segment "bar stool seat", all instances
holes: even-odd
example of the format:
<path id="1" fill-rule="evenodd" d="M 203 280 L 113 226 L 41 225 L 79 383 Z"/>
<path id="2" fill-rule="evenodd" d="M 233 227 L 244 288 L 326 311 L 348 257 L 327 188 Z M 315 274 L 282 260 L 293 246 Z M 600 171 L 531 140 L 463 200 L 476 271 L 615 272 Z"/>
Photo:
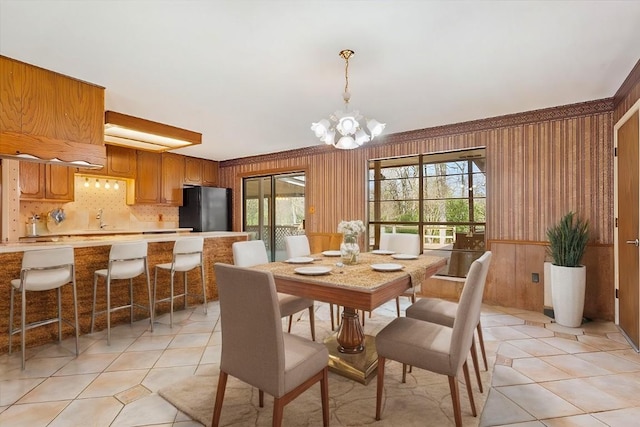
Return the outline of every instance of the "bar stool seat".
<path id="1" fill-rule="evenodd" d="M 79 329 L 78 325 L 74 254 L 73 248 L 69 246 L 64 246 L 48 249 L 24 251 L 23 257 L 20 278 L 11 280 L 9 328 L 9 351 L 11 355 L 13 334 L 21 333 L 22 370 L 25 370 L 25 334 L 26 330 L 52 323 L 58 322 L 58 339 L 62 341 L 62 321 L 70 325 L 75 329 L 76 357 L 79 353 L 78 344 Z M 58 317 L 26 324 L 27 298 L 27 291 L 32 292 L 45 291 L 53 289 L 57 290 Z M 73 323 L 62 318 L 62 301 L 61 288 L 68 284 L 72 284 L 74 319 Z M 14 328 L 13 322 L 14 312 L 14 296 L 16 291 L 21 293 L 21 322 L 19 328 Z"/>
<path id="2" fill-rule="evenodd" d="M 170 326 L 172 329 L 173 323 L 174 299 L 184 297 L 184 308 L 187 309 L 189 296 L 201 296 L 198 294 L 188 294 L 187 277 L 187 273 L 192 270 L 199 267 L 202 286 L 202 297 L 204 301 L 204 313 L 207 314 L 206 282 L 205 283 L 203 253 L 204 238 L 200 237 L 186 237 L 175 240 L 173 251 L 173 257 L 172 262 L 159 264 L 155 265 L 153 295 L 154 318 L 157 304 L 163 302 L 170 301 Z M 157 279 L 159 270 L 170 271 L 170 295 L 162 299 L 157 299 Z M 174 295 L 174 278 L 175 272 L 183 272 L 184 293 Z"/>
<path id="3" fill-rule="evenodd" d="M 149 311 L 151 330 L 153 333 L 153 309 L 147 259 L 147 254 L 148 246 L 146 241 L 134 241 L 130 242 L 125 242 L 115 243 L 111 246 L 108 265 L 106 269 L 95 270 L 94 277 L 93 298 L 91 328 L 93 334 L 95 323 L 95 317 L 99 314 L 105 313 L 107 318 L 107 342 L 110 346 L 111 328 L 111 313 L 118 310 L 129 308 L 131 323 L 133 323 L 134 315 L 134 308 L 138 307 Z M 130 303 L 128 304 L 116 307 L 111 307 L 111 280 L 120 280 L 128 278 L 129 282 Z M 133 292 L 133 279 L 143 274 L 146 276 L 149 305 L 145 306 L 134 303 Z M 96 302 L 97 284 L 99 278 L 104 278 L 106 286 L 106 309 L 96 313 Z"/>

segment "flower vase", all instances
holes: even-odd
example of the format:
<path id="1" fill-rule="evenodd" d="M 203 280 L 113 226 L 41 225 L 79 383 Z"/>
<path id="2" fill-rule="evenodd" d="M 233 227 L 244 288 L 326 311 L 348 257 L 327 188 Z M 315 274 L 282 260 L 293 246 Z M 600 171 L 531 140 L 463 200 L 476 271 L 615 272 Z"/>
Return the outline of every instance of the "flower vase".
<path id="1" fill-rule="evenodd" d="M 358 234 L 345 233 L 343 236 L 343 241 L 340 246 L 341 257 L 343 264 L 348 265 L 356 264 L 358 261 L 360 250 L 358 243 Z"/>

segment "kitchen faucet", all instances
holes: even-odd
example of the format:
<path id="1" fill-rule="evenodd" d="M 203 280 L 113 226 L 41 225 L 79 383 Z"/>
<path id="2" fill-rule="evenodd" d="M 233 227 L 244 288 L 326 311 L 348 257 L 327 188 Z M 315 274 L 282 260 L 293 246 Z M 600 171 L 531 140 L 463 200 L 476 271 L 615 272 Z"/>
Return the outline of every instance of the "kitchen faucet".
<path id="1" fill-rule="evenodd" d="M 109 224 L 104 223 L 103 216 L 103 210 L 104 209 L 100 208 L 96 216 L 96 220 L 97 219 L 100 221 L 99 226 L 100 229 L 104 229 Z"/>

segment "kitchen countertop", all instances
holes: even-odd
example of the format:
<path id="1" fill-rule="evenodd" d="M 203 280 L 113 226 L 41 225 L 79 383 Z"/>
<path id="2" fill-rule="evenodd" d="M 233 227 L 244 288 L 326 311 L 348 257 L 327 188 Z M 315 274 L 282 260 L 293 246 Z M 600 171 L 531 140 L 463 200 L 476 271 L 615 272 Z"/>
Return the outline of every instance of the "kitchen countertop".
<path id="1" fill-rule="evenodd" d="M 48 237 L 52 241 L 37 241 L 38 238 L 33 238 L 33 241 L 24 241 L 0 244 L 0 253 L 22 252 L 26 250 L 43 249 L 59 245 L 67 245 L 73 247 L 85 247 L 109 245 L 114 242 L 140 240 L 145 240 L 150 243 L 153 242 L 165 242 L 174 241 L 181 237 L 192 236 L 201 236 L 205 238 L 212 238 L 238 236 L 248 236 L 247 232 L 227 232 L 223 231 L 207 232 L 194 232 L 184 231 L 189 229 L 174 229 L 183 231 L 167 232 L 170 229 L 161 229 L 155 232 L 148 230 L 123 233 L 116 233 L 113 229 L 103 233 L 77 234 L 67 233 L 57 236 L 48 235 L 39 237 Z"/>

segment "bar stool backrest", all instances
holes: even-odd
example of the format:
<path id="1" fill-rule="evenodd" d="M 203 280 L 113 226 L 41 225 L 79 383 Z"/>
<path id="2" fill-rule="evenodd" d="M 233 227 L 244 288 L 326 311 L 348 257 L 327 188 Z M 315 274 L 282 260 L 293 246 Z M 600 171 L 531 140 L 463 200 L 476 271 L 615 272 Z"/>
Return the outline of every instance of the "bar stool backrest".
<path id="1" fill-rule="evenodd" d="M 29 250 L 24 252 L 22 261 L 21 276 L 21 286 L 30 291 L 42 291 L 57 288 L 65 284 L 73 281 L 74 269 L 74 252 L 72 247 L 67 246 L 48 249 L 36 250 Z"/>
<path id="2" fill-rule="evenodd" d="M 108 268 L 111 279 L 127 279 L 136 277 L 142 274 L 147 274 L 146 261 L 148 246 L 147 241 L 134 241 L 132 242 L 126 242 L 114 243 L 111 247 L 109 258 L 109 266 Z"/>
<path id="3" fill-rule="evenodd" d="M 177 271 L 188 271 L 202 264 L 202 257 L 204 241 L 204 238 L 200 237 L 187 237 L 176 240 L 173 249 L 173 268 Z"/>

